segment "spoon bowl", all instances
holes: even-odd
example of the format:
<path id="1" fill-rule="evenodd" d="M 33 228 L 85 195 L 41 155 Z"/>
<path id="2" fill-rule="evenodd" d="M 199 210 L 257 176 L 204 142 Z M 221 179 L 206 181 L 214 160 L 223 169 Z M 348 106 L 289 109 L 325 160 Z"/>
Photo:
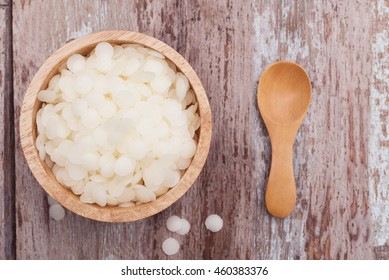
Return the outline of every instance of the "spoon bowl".
<path id="1" fill-rule="evenodd" d="M 304 69 L 300 66 L 291 62 L 277 62 L 268 67 L 262 75 L 260 81 L 258 91 L 258 103 L 262 114 L 264 114 L 275 123 L 282 124 L 287 124 L 295 121 L 304 116 L 308 109 L 311 98 L 310 80 Z"/>
<path id="2" fill-rule="evenodd" d="M 265 197 L 266 205 L 268 210 L 273 216 L 281 218 L 287 217 L 293 210 L 296 200 L 296 185 L 294 177 L 293 164 L 293 144 L 298 130 L 304 117 L 308 110 L 312 95 L 309 76 L 301 66 L 293 62 L 281 61 L 271 65 L 263 72 L 258 85 L 258 106 L 268 131 L 272 147 L 272 162 Z"/>

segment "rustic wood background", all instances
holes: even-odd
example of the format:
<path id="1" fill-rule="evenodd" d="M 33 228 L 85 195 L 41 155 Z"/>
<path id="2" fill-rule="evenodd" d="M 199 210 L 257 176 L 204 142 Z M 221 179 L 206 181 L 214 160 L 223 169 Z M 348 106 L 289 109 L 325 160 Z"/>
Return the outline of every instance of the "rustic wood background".
<path id="1" fill-rule="evenodd" d="M 172 258 L 183 259 L 389 259 L 389 37 L 389 4 L 387 0 L 305 1 L 244 1 L 172 0 L 152 1 L 0 0 L 0 130 L 3 134 L 0 143 L 0 259 L 167 259 L 161 249 L 162 240 L 171 236 L 177 237 L 181 244 L 181 251 Z M 46 196 L 30 172 L 23 156 L 19 140 L 18 121 L 24 93 L 33 75 L 47 56 L 69 40 L 97 30 L 122 29 L 142 32 L 160 39 L 173 47 L 187 59 L 197 72 L 208 94 L 213 112 L 213 140 L 208 161 L 199 179 L 186 195 L 174 205 L 156 216 L 134 223 L 114 224 L 91 221 L 67 211 L 65 219 L 57 222 L 49 218 Z M 280 60 L 292 60 L 304 66 L 311 77 L 313 90 L 312 104 L 300 130 L 294 147 L 298 202 L 292 216 L 283 220 L 269 217 L 264 205 L 264 192 L 270 164 L 270 145 L 267 131 L 256 107 L 256 90 L 258 77 L 268 64 Z M 163 223 L 172 213 L 187 218 L 193 227 L 188 235 L 180 237 L 168 232 Z M 207 231 L 202 223 L 210 213 L 218 213 L 224 218 L 225 226 L 221 232 L 214 234 Z"/>

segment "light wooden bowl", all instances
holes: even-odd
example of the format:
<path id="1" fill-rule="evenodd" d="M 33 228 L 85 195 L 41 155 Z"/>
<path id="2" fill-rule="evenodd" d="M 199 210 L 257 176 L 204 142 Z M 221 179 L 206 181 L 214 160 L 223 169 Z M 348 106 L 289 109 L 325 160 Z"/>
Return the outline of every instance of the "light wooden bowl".
<path id="1" fill-rule="evenodd" d="M 154 38 L 138 33 L 126 31 L 115 30 L 95 33 L 82 37 L 68 43 L 58 50 L 47 59 L 39 69 L 32 80 L 25 95 L 20 118 L 20 131 L 22 148 L 29 167 L 40 184 L 46 192 L 66 208 L 82 216 L 99 221 L 112 222 L 128 222 L 146 218 L 163 210 L 179 199 L 192 185 L 198 176 L 204 165 L 210 148 L 212 124 L 210 106 L 204 89 L 198 77 L 193 69 L 185 59 L 173 49 L 164 43 Z M 177 67 L 188 79 L 197 99 L 201 121 L 200 128 L 197 132 L 198 136 L 198 146 L 197 151 L 190 165 L 182 177 L 177 186 L 158 198 L 154 201 L 129 208 L 111 207 L 101 207 L 96 204 L 86 204 L 81 202 L 78 196 L 62 186 L 56 179 L 51 169 L 39 158 L 35 143 L 37 135 L 36 114 L 43 104 L 36 98 L 39 91 L 46 88 L 50 79 L 57 74 L 60 66 L 66 61 L 68 57 L 76 53 L 86 55 L 101 41 L 106 41 L 115 44 L 138 43 L 162 53 L 168 59 L 174 63 Z"/>

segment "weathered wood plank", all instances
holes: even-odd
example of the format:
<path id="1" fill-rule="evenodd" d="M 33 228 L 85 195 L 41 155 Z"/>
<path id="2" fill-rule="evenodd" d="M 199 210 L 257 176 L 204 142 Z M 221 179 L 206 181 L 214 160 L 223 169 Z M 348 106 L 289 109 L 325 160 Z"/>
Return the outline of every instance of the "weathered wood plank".
<path id="1" fill-rule="evenodd" d="M 5 46 L 6 44 L 4 40 L 5 36 L 7 23 L 4 9 L 0 8 L 0 97 L 0 130 L 4 130 L 3 129 L 5 123 L 4 114 L 4 108 L 5 96 L 4 92 L 5 70 Z M 4 143 L 2 138 L 0 141 L 0 259 L 4 259 L 5 255 L 6 237 L 4 231 L 5 224 L 4 209 L 5 211 L 4 202 L 4 147 Z"/>
<path id="2" fill-rule="evenodd" d="M 256 45 L 256 61 L 253 80 L 269 63 L 279 60 L 291 60 L 300 63 L 307 71 L 311 78 L 313 90 L 313 96 L 310 109 L 299 132 L 295 145 L 295 171 L 298 188 L 298 203 L 294 213 L 286 220 L 275 220 L 262 213 L 256 216 L 256 223 L 262 225 L 262 230 L 257 235 L 257 245 L 263 247 L 257 256 L 261 258 L 356 259 L 372 257 L 372 234 L 368 201 L 367 166 L 368 112 L 369 90 L 368 78 L 371 74 L 370 49 L 372 26 L 372 8 L 368 2 L 346 1 L 342 2 L 332 1 L 289 1 L 270 5 L 270 1 L 262 1 L 257 7 L 255 26 L 257 38 Z M 257 138 L 258 159 L 269 158 L 268 137 L 263 131 L 263 124 L 259 121 L 260 131 L 252 136 Z M 261 178 L 266 175 L 265 171 L 261 171 Z M 259 197 L 263 198 L 263 191 Z"/>
<path id="3" fill-rule="evenodd" d="M 5 69 L 6 43 L 4 39 L 6 38 L 7 22 L 5 9 L 0 8 L 0 95 L 0 131 L 4 131 L 3 130 L 6 120 L 4 119 L 5 95 L 4 80 L 5 82 Z M 5 218 L 5 209 L 4 205 L 5 197 L 5 190 L 4 188 L 5 184 L 4 171 L 4 139 L 1 139 L 0 142 L 0 259 L 4 259 L 5 257 L 6 236 L 5 235 L 4 229 L 6 225 Z"/>
<path id="4" fill-rule="evenodd" d="M 167 258 L 160 249 L 161 243 L 169 234 L 164 226 L 165 219 L 173 213 L 184 216 L 192 211 L 189 205 L 188 212 L 184 212 L 181 201 L 160 215 L 139 222 L 123 224 L 109 224 L 90 221 L 68 212 L 66 218 L 60 222 L 54 222 L 48 218 L 47 205 L 44 193 L 30 173 L 24 159 L 19 142 L 17 142 L 16 158 L 18 163 L 17 176 L 17 236 L 17 257 L 23 259 L 43 259 L 52 258 L 67 259 L 71 258 L 80 259 L 110 259 L 123 258 L 134 259 Z M 63 1 L 50 1 L 44 5 L 38 1 L 32 1 L 27 3 L 18 3 L 14 6 L 15 68 L 15 86 L 17 94 L 15 98 L 15 116 L 18 120 L 24 92 L 32 76 L 38 67 L 50 53 L 72 38 L 94 31 L 105 29 L 126 29 L 143 32 L 161 39 L 180 50 L 177 38 L 184 35 L 180 29 L 186 18 L 172 17 L 169 11 L 174 11 L 181 16 L 183 5 L 181 1 L 160 1 L 152 5 L 145 1 L 131 2 L 125 1 L 120 3 L 112 1 L 68 1 L 65 8 Z M 186 254 L 192 254 L 189 248 L 176 256 L 184 259 Z M 198 184 L 194 189 L 195 193 L 189 193 L 186 197 L 195 196 L 200 189 Z M 45 19 L 37 18 L 35 14 L 48 13 Z M 60 9 L 54 9 L 55 5 L 59 5 Z M 186 237 L 183 241 L 191 239 Z"/>
<path id="5" fill-rule="evenodd" d="M 373 233 L 370 215 L 368 173 L 369 99 L 371 85 L 368 78 L 372 75 L 371 54 L 374 8 L 368 1 L 347 1 L 343 3 L 315 1 L 254 1 L 250 4 L 237 1 L 74 1 L 57 1 L 14 1 L 14 32 L 15 120 L 17 122 L 24 92 L 35 71 L 48 55 L 67 41 L 90 32 L 107 29 L 127 29 L 146 33 L 164 41 L 176 49 L 189 61 L 200 77 L 209 96 L 213 114 L 213 141 L 208 161 L 198 181 L 180 201 L 162 213 L 146 220 L 125 224 L 109 224 L 90 221 L 67 212 L 66 218 L 58 223 L 48 219 L 46 196 L 29 171 L 18 140 L 16 144 L 17 248 L 17 257 L 24 259 L 70 259 L 166 259 L 160 248 L 163 239 L 174 235 L 166 230 L 164 223 L 169 215 L 176 214 L 189 219 L 193 228 L 187 236 L 178 237 L 183 248 L 174 258 L 187 259 L 356 259 L 373 257 Z M 306 68 L 312 80 L 313 96 L 311 107 L 300 131 L 295 146 L 295 171 L 298 188 L 298 203 L 292 216 L 284 220 L 274 219 L 267 214 L 264 204 L 264 194 L 270 161 L 270 145 L 267 133 L 256 106 L 256 89 L 259 76 L 267 65 L 281 59 L 295 60 Z M 219 213 L 225 220 L 224 230 L 214 235 L 204 229 L 203 223 L 208 214 Z M 376 256 L 387 257 L 387 248 L 377 247 Z M 35 17 L 43 13 L 46 17 Z"/>
<path id="6" fill-rule="evenodd" d="M 374 224 L 373 232 L 374 234 L 373 244 L 375 247 L 375 254 L 377 259 L 389 259 L 389 156 L 389 75 L 388 71 L 389 63 L 389 5 L 388 1 L 379 0 L 374 2 L 374 12 L 375 18 L 374 23 L 372 49 L 372 58 L 373 70 L 370 89 L 370 126 L 369 149 L 369 174 L 370 202 Z"/>
<path id="7" fill-rule="evenodd" d="M 0 129 L 1 133 L 0 144 L 0 259 L 13 259 L 15 256 L 15 242 L 14 197 L 14 163 L 13 126 L 12 103 L 12 51 L 11 44 L 12 40 L 10 27 L 12 23 L 11 20 L 11 12 L 9 7 L 2 6 L 0 9 Z"/>

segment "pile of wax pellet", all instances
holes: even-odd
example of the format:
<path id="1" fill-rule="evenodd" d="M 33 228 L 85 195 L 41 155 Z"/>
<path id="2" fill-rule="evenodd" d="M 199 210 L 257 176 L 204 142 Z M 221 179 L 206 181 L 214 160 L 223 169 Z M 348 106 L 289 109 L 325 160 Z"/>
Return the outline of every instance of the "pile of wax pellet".
<path id="1" fill-rule="evenodd" d="M 38 133 L 36 144 L 39 155 L 51 168 L 58 182 L 80 196 L 80 200 L 85 203 L 96 203 L 102 206 L 108 205 L 126 207 L 148 202 L 163 194 L 178 183 L 184 170 L 187 169 L 196 151 L 197 143 L 195 132 L 200 127 L 200 119 L 197 113 L 198 106 L 187 79 L 183 74 L 177 71 L 175 65 L 169 61 L 160 53 L 136 44 L 114 46 L 103 41 L 86 57 L 79 54 L 72 55 L 61 69 L 60 73 L 51 78 L 47 88 L 39 92 L 38 99 L 44 103 L 36 116 Z"/>

